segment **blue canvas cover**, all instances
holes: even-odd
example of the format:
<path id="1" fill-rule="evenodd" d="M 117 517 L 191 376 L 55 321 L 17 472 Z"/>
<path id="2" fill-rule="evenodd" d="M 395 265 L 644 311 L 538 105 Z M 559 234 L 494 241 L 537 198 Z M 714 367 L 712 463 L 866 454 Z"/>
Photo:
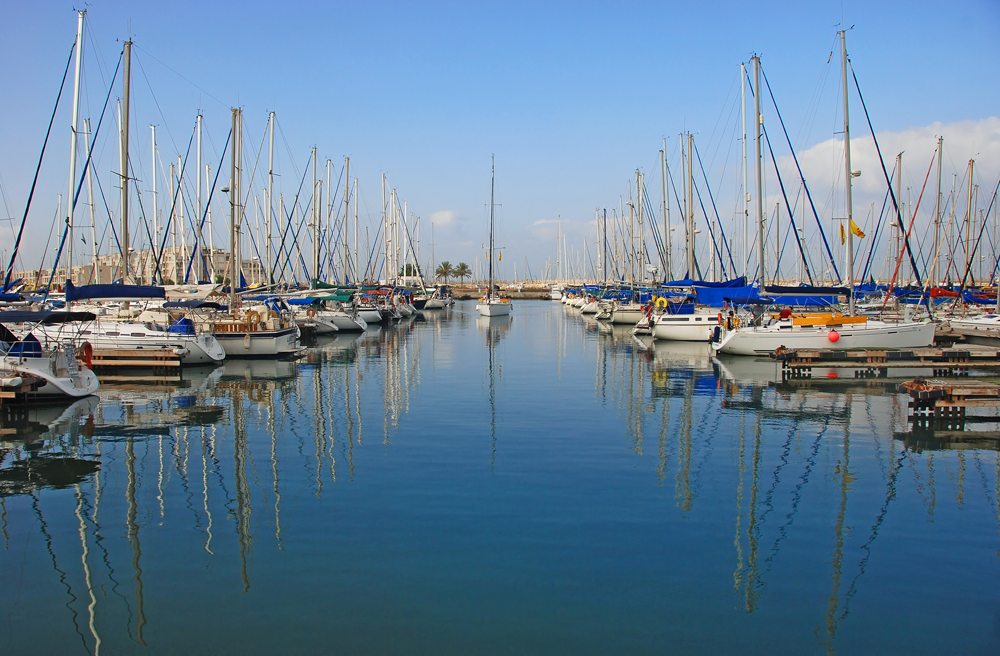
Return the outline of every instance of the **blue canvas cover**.
<path id="1" fill-rule="evenodd" d="M 192 336 L 196 334 L 194 322 L 190 319 L 185 317 L 177 320 L 169 327 L 167 332 L 175 334 L 188 335 Z"/>
<path id="2" fill-rule="evenodd" d="M 70 302 L 95 299 L 106 300 L 128 300 L 151 299 L 165 299 L 165 291 L 163 287 L 153 286 L 117 284 L 101 284 L 77 286 L 73 285 L 72 281 L 67 280 L 65 288 L 66 301 Z"/>
<path id="3" fill-rule="evenodd" d="M 31 358 L 42 358 L 42 348 L 37 338 L 29 333 L 23 340 L 14 344 L 8 352 L 8 356 Z"/>

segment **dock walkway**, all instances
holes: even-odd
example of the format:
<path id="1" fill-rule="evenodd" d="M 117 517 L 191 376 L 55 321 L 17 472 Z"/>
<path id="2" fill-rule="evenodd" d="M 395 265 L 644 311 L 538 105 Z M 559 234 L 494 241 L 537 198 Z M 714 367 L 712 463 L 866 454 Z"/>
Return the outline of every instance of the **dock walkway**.
<path id="1" fill-rule="evenodd" d="M 930 369 L 932 376 L 967 376 L 970 369 L 1000 370 L 1000 349 L 970 345 L 959 348 L 940 348 L 932 347 L 898 350 L 881 350 L 869 349 L 847 350 L 819 349 L 777 349 L 771 357 L 781 362 L 783 379 L 811 377 L 813 368 L 854 369 L 857 378 L 886 377 L 890 368 Z"/>

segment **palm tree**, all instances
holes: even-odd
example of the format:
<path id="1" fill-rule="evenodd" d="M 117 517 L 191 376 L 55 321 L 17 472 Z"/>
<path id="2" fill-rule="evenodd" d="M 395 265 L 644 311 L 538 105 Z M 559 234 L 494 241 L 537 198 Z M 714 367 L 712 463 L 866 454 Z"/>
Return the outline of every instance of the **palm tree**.
<path id="1" fill-rule="evenodd" d="M 454 271 L 449 261 L 443 261 L 436 269 L 435 273 L 438 278 L 444 278 L 446 284 L 448 282 L 448 278 L 453 275 Z"/>
<path id="2" fill-rule="evenodd" d="M 461 282 L 466 277 L 471 276 L 472 272 L 469 266 L 465 262 L 460 262 L 453 271 L 452 274 L 455 277 L 460 279 Z"/>

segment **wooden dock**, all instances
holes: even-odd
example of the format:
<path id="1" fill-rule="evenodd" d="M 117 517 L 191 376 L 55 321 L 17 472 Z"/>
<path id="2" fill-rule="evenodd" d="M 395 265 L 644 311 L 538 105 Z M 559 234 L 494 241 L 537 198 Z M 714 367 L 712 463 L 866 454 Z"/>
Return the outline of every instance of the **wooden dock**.
<path id="1" fill-rule="evenodd" d="M 964 417 L 968 408 L 1000 408 L 1000 385 L 991 382 L 968 379 L 951 381 L 945 380 L 925 380 L 920 378 L 900 383 L 897 388 L 901 392 L 908 393 L 911 399 L 908 405 L 911 415 L 927 417 Z"/>
<path id="2" fill-rule="evenodd" d="M 847 350 L 819 349 L 777 349 L 771 357 L 781 362 L 783 379 L 811 377 L 813 368 L 841 369 L 854 369 L 856 378 L 885 378 L 890 368 L 931 369 L 931 376 L 967 376 L 970 369 L 991 369 L 1000 370 L 1000 349 L 976 346 L 965 346 L 961 348 L 940 348 L 932 347 L 898 350 L 881 350 L 869 349 Z"/>
<path id="3" fill-rule="evenodd" d="M 129 381 L 148 380 L 152 381 L 166 379 L 175 380 L 181 377 L 182 356 L 167 348 L 155 349 L 94 349 L 91 361 L 91 368 L 100 381 Z M 86 366 L 85 362 L 80 358 L 81 366 Z"/>
<path id="4" fill-rule="evenodd" d="M 6 387 L 0 387 L 0 405 L 23 405 L 31 400 L 31 393 L 35 392 L 43 381 L 40 377 L 27 375 L 21 375 L 21 384 L 16 386 Z"/>

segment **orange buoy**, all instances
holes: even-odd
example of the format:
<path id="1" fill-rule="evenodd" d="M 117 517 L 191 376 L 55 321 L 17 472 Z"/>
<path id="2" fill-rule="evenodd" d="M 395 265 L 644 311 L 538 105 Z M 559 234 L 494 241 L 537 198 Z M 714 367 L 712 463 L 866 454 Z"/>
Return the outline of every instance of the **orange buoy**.
<path id="1" fill-rule="evenodd" d="M 830 342 L 834 343 L 838 342 L 840 338 L 840 334 L 835 330 L 831 330 L 828 334 L 828 338 Z"/>

